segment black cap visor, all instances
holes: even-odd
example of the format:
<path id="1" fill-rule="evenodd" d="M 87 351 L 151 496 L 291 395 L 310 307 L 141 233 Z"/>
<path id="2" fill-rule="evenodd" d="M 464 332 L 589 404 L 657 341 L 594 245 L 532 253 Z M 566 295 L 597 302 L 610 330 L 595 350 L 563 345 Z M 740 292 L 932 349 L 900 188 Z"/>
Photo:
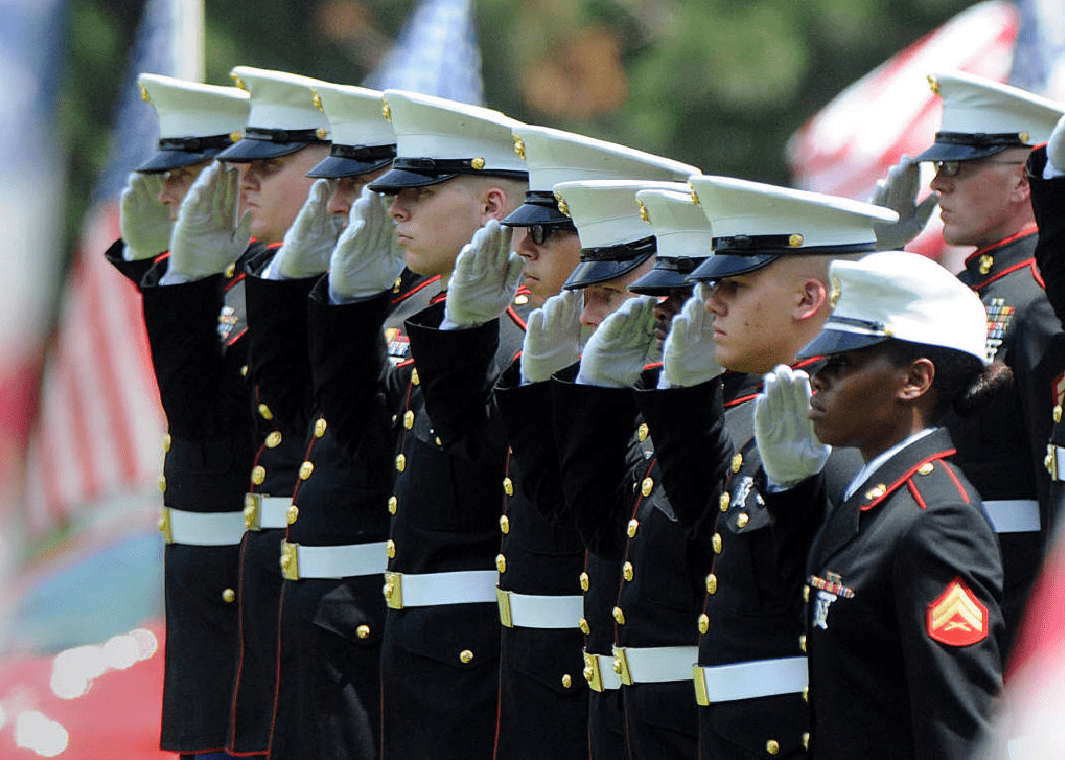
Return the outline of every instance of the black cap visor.
<path id="1" fill-rule="evenodd" d="M 180 168 L 197 165 L 208 161 L 220 153 L 222 149 L 218 148 L 200 152 L 193 152 L 169 150 L 160 150 L 147 161 L 136 168 L 136 172 L 144 174 L 153 174 L 162 173 Z"/>
<path id="2" fill-rule="evenodd" d="M 502 224 L 509 226 L 524 227 L 535 225 L 573 225 L 572 219 L 559 210 L 557 201 L 552 191 L 528 191 L 523 204 L 515 209 L 502 220 Z"/>
<path id="3" fill-rule="evenodd" d="M 354 177 L 372 173 L 391 165 L 395 156 L 395 144 L 369 146 L 363 145 L 348 145 L 333 143 L 329 155 L 309 171 L 306 176 L 314 178 L 333 178 Z"/>
<path id="4" fill-rule="evenodd" d="M 797 358 L 804 359 L 822 356 L 865 348 L 888 340 L 887 336 L 856 332 L 840 329 L 833 329 L 830 321 L 823 331 L 798 352 Z"/>
<path id="5" fill-rule="evenodd" d="M 651 236 L 634 242 L 619 245 L 588 249 L 582 249 L 580 263 L 562 286 L 566 290 L 577 290 L 595 284 L 612 280 L 636 269 L 656 252 L 656 240 Z"/>
<path id="6" fill-rule="evenodd" d="M 244 163 L 290 155 L 317 141 L 293 142 L 281 142 L 245 137 L 215 157 L 219 160 L 235 163 Z"/>
<path id="7" fill-rule="evenodd" d="M 405 158 L 395 158 L 392 169 L 383 176 L 368 185 L 371 190 L 388 194 L 396 194 L 406 188 L 426 187 L 446 181 L 462 175 L 496 177 L 524 181 L 528 180 L 528 173 L 524 171 L 486 168 L 482 159 L 457 159 Z"/>
<path id="8" fill-rule="evenodd" d="M 778 253 L 769 253 L 744 255 L 715 253 L 694 269 L 687 278 L 688 282 L 710 281 L 752 272 L 767 266 L 782 255 Z"/>
<path id="9" fill-rule="evenodd" d="M 689 278 L 699 264 L 704 261 L 705 257 L 660 257 L 656 259 L 655 268 L 629 285 L 629 291 L 640 294 L 656 296 L 668 295 L 674 291 L 682 289 L 690 289 L 693 285 Z"/>
<path id="10" fill-rule="evenodd" d="M 1032 147 L 1021 140 L 1019 133 L 1007 133 L 999 134 L 940 132 L 936 134 L 934 144 L 914 159 L 919 162 L 958 161 L 972 160 L 993 156 L 1011 148 L 1028 148 Z"/>

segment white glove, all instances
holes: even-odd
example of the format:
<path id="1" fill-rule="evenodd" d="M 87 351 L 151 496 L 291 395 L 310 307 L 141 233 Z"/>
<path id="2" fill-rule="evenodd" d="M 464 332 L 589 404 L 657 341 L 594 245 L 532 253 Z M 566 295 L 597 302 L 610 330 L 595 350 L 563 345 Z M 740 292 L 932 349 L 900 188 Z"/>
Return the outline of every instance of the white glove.
<path id="1" fill-rule="evenodd" d="M 238 224 L 240 171 L 235 167 L 228 167 L 213 161 L 200 175 L 190 188 L 181 206 L 171 237 L 168 271 L 162 281 L 163 285 L 201 279 L 224 271 L 240 257 L 250 242 L 250 216 L 245 214 Z"/>
<path id="2" fill-rule="evenodd" d="M 627 300 L 617 311 L 610 315 L 600 324 L 585 347 L 576 383 L 604 387 L 627 387 L 635 383 L 647 363 L 648 355 L 654 351 L 654 307 L 657 301 L 651 296 L 639 296 Z"/>
<path id="3" fill-rule="evenodd" d="M 149 258 L 168 250 L 172 227 L 170 211 L 166 205 L 159 202 L 158 197 L 165 181 L 163 174 L 143 174 L 135 172 L 130 175 L 128 183 L 121 193 L 119 222 L 121 236 L 125 244 L 122 255 L 128 261 Z"/>
<path id="4" fill-rule="evenodd" d="M 809 418 L 811 392 L 808 374 L 801 370 L 793 370 L 785 365 L 779 365 L 765 375 L 763 391 L 756 397 L 753 415 L 756 439 L 764 470 L 772 483 L 783 486 L 793 485 L 820 472 L 830 455 L 832 446 L 821 443 L 814 434 L 812 422 Z"/>
<path id="5" fill-rule="evenodd" d="M 674 317 L 668 334 L 663 346 L 663 369 L 659 377 L 658 388 L 687 387 L 706 382 L 720 374 L 723 370 L 716 360 L 716 346 L 713 340 L 713 326 L 715 315 L 708 313 L 704 305 L 708 297 L 705 284 L 700 282 L 680 312 Z"/>
<path id="6" fill-rule="evenodd" d="M 1048 139 L 1046 150 L 1047 154 L 1048 162 L 1047 170 L 1045 170 L 1044 178 L 1052 178 L 1045 175 L 1060 176 L 1065 172 L 1065 115 L 1057 123 Z M 1052 165 L 1054 172 L 1047 171 Z"/>
<path id="7" fill-rule="evenodd" d="M 501 316 L 514 298 L 525 264 L 524 258 L 511 251 L 512 230 L 493 219 L 479 229 L 457 257 L 455 267 L 448 284 L 448 295 L 445 306 L 443 329 L 473 327 L 484 324 Z"/>
<path id="8" fill-rule="evenodd" d="M 321 274 L 328 270 L 331 256 L 344 223 L 343 216 L 329 212 L 328 205 L 331 190 L 329 180 L 319 178 L 311 187 L 306 201 L 296 218 L 283 237 L 282 245 L 269 268 L 267 276 L 273 279 L 300 279 Z"/>
<path id="9" fill-rule="evenodd" d="M 399 245 L 394 223 L 388 211 L 388 201 L 365 186 L 359 199 L 351 206 L 348 225 L 341 234 L 331 257 L 329 280 L 331 298 L 336 301 L 369 297 L 391 289 L 405 267 L 405 253 Z"/>
<path id="10" fill-rule="evenodd" d="M 938 194 L 932 193 L 918 205 L 917 196 L 921 186 L 920 175 L 920 165 L 904 154 L 897 165 L 891 167 L 884 179 L 878 180 L 871 203 L 894 210 L 899 213 L 899 222 L 881 225 L 876 228 L 877 250 L 900 250 L 924 229 L 938 201 Z"/>
<path id="11" fill-rule="evenodd" d="M 545 301 L 542 307 L 536 309 L 529 314 L 521 359 L 522 384 L 527 384 L 546 381 L 556 372 L 577 362 L 580 357 L 580 316 L 583 309 L 583 295 L 581 291 L 563 291 Z"/>

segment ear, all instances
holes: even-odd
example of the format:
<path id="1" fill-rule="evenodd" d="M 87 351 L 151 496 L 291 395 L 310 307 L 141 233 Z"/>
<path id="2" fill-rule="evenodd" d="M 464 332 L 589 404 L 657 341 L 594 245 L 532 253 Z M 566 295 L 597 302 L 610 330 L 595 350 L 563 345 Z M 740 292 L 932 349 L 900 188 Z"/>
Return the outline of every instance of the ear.
<path id="1" fill-rule="evenodd" d="M 1012 184 L 1010 194 L 1010 201 L 1027 206 L 1030 204 L 1030 187 L 1024 165 L 1023 164 L 1018 167 L 1010 167 L 1013 171 L 1013 175 L 1011 179 Z"/>
<path id="2" fill-rule="evenodd" d="M 482 225 L 490 219 L 495 219 L 499 221 L 506 217 L 509 212 L 508 198 L 506 190 L 499 186 L 491 185 L 484 190 L 482 197 Z"/>
<path id="3" fill-rule="evenodd" d="M 927 358 L 921 358 L 912 362 L 905 370 L 905 378 L 897 393 L 897 398 L 902 401 L 910 402 L 919 400 L 931 391 L 935 375 L 935 364 Z"/>
<path id="4" fill-rule="evenodd" d="M 815 278 L 806 278 L 799 281 L 795 293 L 795 305 L 792 312 L 793 319 L 797 322 L 804 322 L 818 315 L 827 302 L 827 292 L 823 283 Z"/>

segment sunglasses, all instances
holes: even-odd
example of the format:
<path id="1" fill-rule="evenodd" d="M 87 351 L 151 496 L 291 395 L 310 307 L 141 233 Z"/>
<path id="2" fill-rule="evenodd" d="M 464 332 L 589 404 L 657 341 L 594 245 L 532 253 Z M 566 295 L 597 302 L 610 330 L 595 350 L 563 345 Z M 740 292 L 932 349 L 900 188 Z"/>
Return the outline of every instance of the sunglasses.
<path id="1" fill-rule="evenodd" d="M 560 232 L 572 232 L 576 231 L 569 226 L 556 224 L 552 225 L 534 224 L 527 227 L 531 239 L 534 244 L 538 246 L 544 246 L 553 234 Z"/>
<path id="2" fill-rule="evenodd" d="M 972 159 L 965 161 L 952 160 L 948 161 L 936 161 L 934 164 L 938 176 L 949 178 L 953 178 L 959 175 L 964 165 L 991 164 L 1014 165 L 1020 165 L 1025 163 L 1025 161 L 1004 161 L 988 159 Z"/>

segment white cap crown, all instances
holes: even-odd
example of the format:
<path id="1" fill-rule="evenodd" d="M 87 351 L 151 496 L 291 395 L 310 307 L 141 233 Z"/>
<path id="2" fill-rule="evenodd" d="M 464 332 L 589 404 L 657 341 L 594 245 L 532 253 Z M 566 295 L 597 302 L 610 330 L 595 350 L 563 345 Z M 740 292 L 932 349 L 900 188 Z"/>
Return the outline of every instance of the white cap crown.
<path id="1" fill-rule="evenodd" d="M 234 87 L 222 87 L 185 81 L 158 74 L 142 73 L 138 78 L 142 96 L 155 110 L 158 117 L 160 139 L 170 139 L 227 135 L 242 131 L 246 124 L 251 102 L 247 93 Z"/>
<path id="2" fill-rule="evenodd" d="M 304 76 L 285 72 L 260 69 L 246 66 L 237 66 L 232 69 L 231 76 L 238 87 L 247 91 L 251 97 L 251 111 L 248 118 L 248 128 L 267 130 L 316 130 L 320 140 L 328 137 L 329 123 L 324 112 L 315 106 L 314 89 L 322 84 L 319 80 Z"/>
<path id="3" fill-rule="evenodd" d="M 653 236 L 653 232 L 642 219 L 635 193 L 647 189 L 669 190 L 683 192 L 687 187 L 681 183 L 623 180 L 593 180 L 580 182 L 567 182 L 556 185 L 554 190 L 563 211 L 569 214 L 577 228 L 583 248 L 599 248 L 623 245 Z"/>
<path id="4" fill-rule="evenodd" d="M 316 94 L 330 126 L 332 143 L 351 146 L 362 145 L 370 146 L 395 144 L 396 138 L 391 124 L 383 115 L 382 92 L 366 88 L 321 82 L 313 85 L 312 94 Z"/>
<path id="5" fill-rule="evenodd" d="M 657 244 L 656 257 L 661 258 L 708 256 L 712 253 L 713 240 L 711 224 L 700 207 L 694 203 L 690 193 L 685 190 L 646 189 L 638 191 L 635 196 L 638 204 L 642 207 L 642 214 L 653 231 Z"/>

